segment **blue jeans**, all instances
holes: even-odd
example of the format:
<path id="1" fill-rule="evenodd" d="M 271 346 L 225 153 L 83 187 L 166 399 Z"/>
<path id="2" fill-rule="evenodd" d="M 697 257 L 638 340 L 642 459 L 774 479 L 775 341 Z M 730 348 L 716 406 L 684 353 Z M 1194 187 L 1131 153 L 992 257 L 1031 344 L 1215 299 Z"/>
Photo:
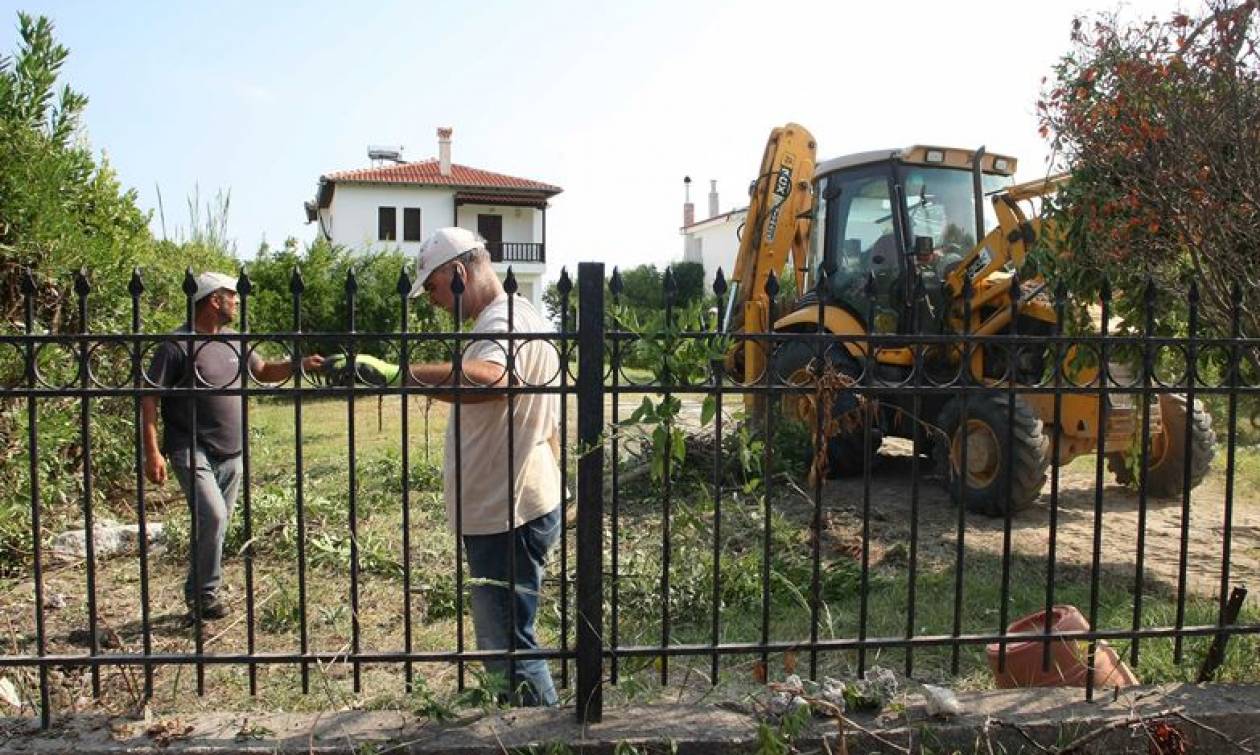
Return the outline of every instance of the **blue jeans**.
<path id="1" fill-rule="evenodd" d="M 190 562 L 184 589 L 186 601 L 191 608 L 199 592 L 207 602 L 213 600 L 222 581 L 222 548 L 242 478 L 242 456 L 217 459 L 198 447 L 193 455 L 191 469 L 188 449 L 177 450 L 170 454 L 171 466 L 189 504 L 191 515 L 196 517 L 196 540 L 190 543 Z M 193 512 L 192 488 L 195 484 L 197 506 Z"/>
<path id="2" fill-rule="evenodd" d="M 547 553 L 560 537 L 562 518 L 562 508 L 558 507 L 551 512 L 530 521 L 515 530 L 515 590 L 509 590 L 511 532 L 464 536 L 463 540 L 471 578 L 498 584 L 476 584 L 471 587 L 471 607 L 478 649 L 483 650 L 508 649 L 515 633 L 515 649 L 536 649 L 535 622 Z M 508 682 L 514 705 L 556 705 L 557 697 L 547 662 L 542 659 L 522 659 L 515 662 L 515 678 L 510 678 L 509 662 L 505 659 L 484 661 L 486 671 L 502 675 Z M 511 620 L 513 596 L 515 604 L 515 628 Z"/>

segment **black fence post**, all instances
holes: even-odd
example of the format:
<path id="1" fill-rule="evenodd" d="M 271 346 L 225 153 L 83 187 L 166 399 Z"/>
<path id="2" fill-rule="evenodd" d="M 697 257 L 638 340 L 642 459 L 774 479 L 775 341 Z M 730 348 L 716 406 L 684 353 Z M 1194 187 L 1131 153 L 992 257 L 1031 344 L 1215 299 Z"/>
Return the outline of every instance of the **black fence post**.
<path id="1" fill-rule="evenodd" d="M 603 473 L 604 457 L 603 451 L 604 305 L 604 267 L 602 263 L 579 263 L 579 315 L 577 392 L 578 400 L 578 437 L 580 458 L 578 466 L 577 589 L 577 636 L 576 640 L 577 676 L 577 716 L 580 723 L 598 723 L 602 718 L 603 593 L 602 574 Z"/>

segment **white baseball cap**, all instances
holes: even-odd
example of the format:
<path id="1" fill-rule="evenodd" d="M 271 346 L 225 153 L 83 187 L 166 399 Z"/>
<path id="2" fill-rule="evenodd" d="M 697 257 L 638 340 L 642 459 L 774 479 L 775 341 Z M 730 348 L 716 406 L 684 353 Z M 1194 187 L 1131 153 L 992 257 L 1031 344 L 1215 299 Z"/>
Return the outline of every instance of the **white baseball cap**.
<path id="1" fill-rule="evenodd" d="M 237 279 L 225 274 L 213 272 L 206 272 L 196 276 L 197 287 L 193 297 L 193 303 L 199 302 L 207 296 L 216 291 L 225 289 L 236 293 Z"/>
<path id="2" fill-rule="evenodd" d="M 437 230 L 423 242 L 417 255 L 415 278 L 409 297 L 416 297 L 423 293 L 426 280 L 440 266 L 465 253 L 477 249 L 485 249 L 485 242 L 479 235 L 467 229 L 456 227 L 445 227 Z"/>

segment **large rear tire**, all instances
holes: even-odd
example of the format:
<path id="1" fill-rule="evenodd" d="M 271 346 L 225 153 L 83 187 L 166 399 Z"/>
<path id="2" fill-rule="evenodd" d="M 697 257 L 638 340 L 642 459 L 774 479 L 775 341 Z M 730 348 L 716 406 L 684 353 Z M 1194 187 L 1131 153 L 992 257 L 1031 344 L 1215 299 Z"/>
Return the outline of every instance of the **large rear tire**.
<path id="1" fill-rule="evenodd" d="M 1187 402 L 1184 394 L 1159 394 L 1159 403 L 1162 429 L 1151 436 L 1147 457 L 1146 490 L 1148 496 L 1159 498 L 1176 498 L 1181 496 L 1186 477 L 1186 426 L 1190 420 L 1190 450 L 1189 487 L 1193 489 L 1199 485 L 1209 472 L 1215 451 L 1216 438 L 1213 430 L 1211 416 L 1197 399 L 1192 414 L 1187 412 Z M 1131 468 L 1127 452 L 1107 453 L 1108 466 L 1118 484 L 1136 488 L 1141 480 Z M 1134 440 L 1135 447 L 1140 441 L 1140 437 Z"/>
<path id="2" fill-rule="evenodd" d="M 827 443 L 828 478 L 856 476 L 863 473 L 867 449 L 874 467 L 877 451 L 882 443 L 883 435 L 879 427 L 870 427 L 868 436 L 863 427 L 859 426 L 831 437 Z M 812 363 L 818 356 L 816 348 L 802 342 L 786 342 L 776 353 L 774 361 L 774 377 L 785 384 L 797 386 L 811 384 L 816 377 L 811 370 Z M 814 415 L 816 396 L 802 393 L 785 394 L 783 401 L 785 416 L 807 423 L 811 437 L 815 436 L 817 420 Z M 832 344 L 823 355 L 829 366 L 853 380 L 861 379 L 861 365 L 841 346 Z M 858 397 L 853 392 L 840 392 L 833 399 L 832 418 L 858 410 Z"/>
<path id="3" fill-rule="evenodd" d="M 967 402 L 967 433 L 962 430 L 963 406 L 961 399 L 952 399 L 942 409 L 938 417 L 938 424 L 945 434 L 938 437 L 933 457 L 944 467 L 942 474 L 954 503 L 965 504 L 969 511 L 995 517 L 1022 510 L 1037 499 L 1047 477 L 1046 473 L 1050 462 L 1048 440 L 1043 433 L 1043 424 L 1036 412 L 1020 397 L 1009 398 L 1004 392 L 970 398 Z M 962 470 L 962 446 L 967 443 L 966 474 Z M 1010 476 L 1009 497 L 1007 486 L 1008 469 Z"/>

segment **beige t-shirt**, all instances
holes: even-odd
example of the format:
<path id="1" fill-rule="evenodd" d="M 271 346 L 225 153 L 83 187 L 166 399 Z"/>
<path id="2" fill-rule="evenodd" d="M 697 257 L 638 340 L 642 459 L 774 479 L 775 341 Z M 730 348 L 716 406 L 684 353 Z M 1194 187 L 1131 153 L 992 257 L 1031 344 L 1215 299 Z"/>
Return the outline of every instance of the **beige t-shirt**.
<path id="1" fill-rule="evenodd" d="M 559 395 L 521 393 L 513 394 L 510 416 L 507 398 L 460 406 L 460 430 L 461 468 L 459 499 L 462 509 L 462 535 L 491 534 L 508 531 L 509 493 L 508 441 L 509 416 L 513 417 L 513 483 L 511 501 L 518 527 L 555 509 L 561 501 L 560 469 L 548 440 L 558 431 Z M 538 386 L 558 383 L 559 360 L 556 349 L 548 340 L 513 341 L 515 385 Z M 455 418 L 453 404 L 446 433 L 444 464 L 444 490 L 449 527 L 456 532 Z M 505 293 L 481 311 L 472 329 L 472 333 L 506 333 L 508 329 L 508 299 Z M 464 360 L 481 360 L 507 366 L 508 339 L 466 341 Z M 513 303 L 514 333 L 538 333 L 550 330 L 529 301 L 517 295 Z"/>

